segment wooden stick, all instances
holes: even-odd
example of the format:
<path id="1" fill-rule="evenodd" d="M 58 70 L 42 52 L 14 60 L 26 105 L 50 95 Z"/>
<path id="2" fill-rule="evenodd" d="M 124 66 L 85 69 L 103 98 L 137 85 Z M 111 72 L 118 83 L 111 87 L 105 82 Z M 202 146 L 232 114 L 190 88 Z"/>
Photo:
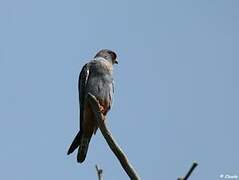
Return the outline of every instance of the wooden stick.
<path id="1" fill-rule="evenodd" d="M 191 167 L 185 176 L 183 177 L 178 178 L 178 180 L 187 180 L 194 170 L 198 165 L 198 163 L 197 162 L 193 162 L 192 166 Z"/>
<path id="2" fill-rule="evenodd" d="M 98 180 L 103 180 L 103 170 L 98 168 L 98 166 L 96 164 L 95 167 L 97 172 Z"/>
<path id="3" fill-rule="evenodd" d="M 90 103 L 93 111 L 94 112 L 97 123 L 101 132 L 104 137 L 110 148 L 113 152 L 119 161 L 121 165 L 130 178 L 132 180 L 138 180 L 140 179 L 133 167 L 130 163 L 127 157 L 124 153 L 120 147 L 114 139 L 111 133 L 108 129 L 105 123 L 105 119 L 104 115 L 100 112 L 100 105 L 98 101 L 95 96 L 89 93 L 88 94 L 87 99 Z"/>

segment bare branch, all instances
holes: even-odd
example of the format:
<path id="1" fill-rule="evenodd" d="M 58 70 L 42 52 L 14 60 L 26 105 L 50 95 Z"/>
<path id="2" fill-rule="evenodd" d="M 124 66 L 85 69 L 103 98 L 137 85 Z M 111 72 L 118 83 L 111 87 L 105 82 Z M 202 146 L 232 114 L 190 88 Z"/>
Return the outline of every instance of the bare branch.
<path id="1" fill-rule="evenodd" d="M 103 170 L 98 168 L 98 166 L 96 164 L 95 167 L 97 172 L 98 180 L 103 180 Z"/>
<path id="2" fill-rule="evenodd" d="M 119 146 L 114 139 L 111 133 L 106 126 L 106 125 L 104 122 L 105 118 L 103 114 L 100 111 L 100 105 L 96 97 L 89 93 L 88 94 L 87 98 L 91 105 L 96 118 L 96 120 L 101 132 L 103 135 L 110 148 L 118 159 L 121 165 L 126 172 L 130 178 L 132 180 L 138 180 L 140 179 L 133 167 L 130 163 L 127 157 Z"/>
<path id="3" fill-rule="evenodd" d="M 192 166 L 191 167 L 185 176 L 186 177 L 179 177 L 178 180 L 187 180 L 194 170 L 198 165 L 198 163 L 197 162 L 193 162 Z"/>

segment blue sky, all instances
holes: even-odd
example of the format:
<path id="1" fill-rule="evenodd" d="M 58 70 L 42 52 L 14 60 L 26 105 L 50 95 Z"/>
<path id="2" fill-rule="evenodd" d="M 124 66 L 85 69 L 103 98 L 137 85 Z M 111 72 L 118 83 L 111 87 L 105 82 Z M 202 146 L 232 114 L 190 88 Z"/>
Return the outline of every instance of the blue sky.
<path id="1" fill-rule="evenodd" d="M 0 166 L 1 171 L 0 179 L 18 180 L 25 179 L 71 179 L 97 179 L 94 166 L 96 164 L 103 168 L 105 179 L 127 179 L 127 176 L 105 142 L 99 131 L 92 139 L 85 163 L 81 164 L 76 163 L 76 154 L 66 156 L 67 149 L 79 128 L 77 82 L 81 67 L 101 49 L 106 48 L 115 50 L 119 57 L 119 65 L 115 66 L 115 96 L 113 108 L 109 114 L 107 123 L 119 143 L 140 175 L 142 179 L 175 179 L 179 176 L 184 175 L 194 160 L 198 161 L 199 165 L 190 179 L 195 180 L 208 179 L 217 180 L 221 174 L 239 175 L 238 141 L 239 97 L 239 52 L 239 2 L 235 0 L 191 1 L 158 1 L 154 0 L 142 1 L 112 1 L 108 0 L 94 1 L 72 0 L 68 1 L 44 0 L 40 1 L 32 0 L 0 0 L 0 81 L 1 85 L 0 102 L 0 121 L 1 125 L 0 138 L 1 143 Z"/>

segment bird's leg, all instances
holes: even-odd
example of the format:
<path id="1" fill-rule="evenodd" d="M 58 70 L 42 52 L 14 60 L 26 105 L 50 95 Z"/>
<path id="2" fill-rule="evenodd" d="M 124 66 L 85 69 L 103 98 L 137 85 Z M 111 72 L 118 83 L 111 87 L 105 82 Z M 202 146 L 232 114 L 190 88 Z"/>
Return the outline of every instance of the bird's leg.
<path id="1" fill-rule="evenodd" d="M 105 110 L 104 106 L 101 105 L 99 101 L 100 100 L 97 100 L 98 102 L 99 111 L 102 115 L 102 120 L 104 121 L 106 119 L 105 114 Z"/>
<path id="2" fill-rule="evenodd" d="M 101 105 L 99 100 L 97 100 L 98 105 L 100 113 L 104 114 L 103 113 L 104 111 L 104 107 Z"/>
<path id="3" fill-rule="evenodd" d="M 103 114 L 104 110 L 104 107 L 99 104 L 99 109 L 102 114 Z"/>
<path id="4" fill-rule="evenodd" d="M 99 104 L 99 108 L 100 112 L 102 115 L 102 119 L 104 122 L 106 118 L 105 115 L 105 111 L 104 107 Z"/>

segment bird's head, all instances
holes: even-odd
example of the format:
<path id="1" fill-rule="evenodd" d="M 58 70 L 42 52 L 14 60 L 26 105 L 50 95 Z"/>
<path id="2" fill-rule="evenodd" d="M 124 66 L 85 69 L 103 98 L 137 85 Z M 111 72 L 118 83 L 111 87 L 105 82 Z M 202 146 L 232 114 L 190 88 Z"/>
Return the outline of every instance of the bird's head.
<path id="1" fill-rule="evenodd" d="M 101 50 L 95 55 L 95 58 L 100 57 L 101 57 L 109 61 L 113 64 L 118 64 L 117 57 L 116 53 L 111 50 L 105 49 Z"/>

